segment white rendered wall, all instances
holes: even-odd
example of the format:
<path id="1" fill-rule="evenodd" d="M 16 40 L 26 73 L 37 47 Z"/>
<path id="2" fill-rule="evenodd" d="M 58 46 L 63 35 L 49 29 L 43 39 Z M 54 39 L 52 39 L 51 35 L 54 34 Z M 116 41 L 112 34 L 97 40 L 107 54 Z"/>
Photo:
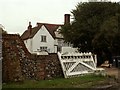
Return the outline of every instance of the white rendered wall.
<path id="1" fill-rule="evenodd" d="M 59 46 L 63 47 L 61 46 L 65 46 L 69 47 L 70 45 L 69 44 L 64 42 L 64 40 L 60 39 L 54 39 L 48 31 L 44 25 L 40 28 L 40 29 L 35 35 L 32 39 L 30 39 L 24 40 L 24 42 L 29 52 L 34 53 L 36 53 L 39 48 L 40 50 L 40 47 L 47 47 L 48 52 L 51 53 L 57 53 L 57 46 L 61 47 Z M 60 26 L 55 33 L 56 37 L 59 38 L 63 38 L 63 36 L 59 33 L 59 29 L 61 29 L 61 26 Z M 46 42 L 41 42 L 41 35 L 47 36 L 46 37 Z"/>
<path id="2" fill-rule="evenodd" d="M 44 25 L 43 25 L 33 38 L 33 48 L 32 46 L 33 52 L 38 51 L 36 50 L 41 48 L 39 47 L 47 47 L 47 48 L 49 51 L 49 53 L 55 53 L 54 44 L 54 39 L 45 27 Z M 46 42 L 41 42 L 41 35 L 47 36 L 46 37 Z"/>
<path id="3" fill-rule="evenodd" d="M 25 45 L 29 52 L 32 53 L 32 39 L 26 39 L 28 40 L 24 40 Z"/>

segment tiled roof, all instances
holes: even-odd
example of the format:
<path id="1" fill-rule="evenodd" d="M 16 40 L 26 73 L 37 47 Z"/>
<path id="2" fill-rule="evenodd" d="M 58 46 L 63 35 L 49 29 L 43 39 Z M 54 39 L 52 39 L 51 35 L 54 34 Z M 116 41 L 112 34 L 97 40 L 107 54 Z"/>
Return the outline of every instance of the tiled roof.
<path id="1" fill-rule="evenodd" d="M 21 36 L 22 39 L 25 40 L 31 38 L 33 38 L 36 33 L 40 30 L 41 26 L 43 26 L 44 25 L 53 38 L 57 38 L 55 36 L 55 32 L 58 28 L 58 27 L 63 25 L 59 24 L 55 24 L 41 23 L 37 23 L 37 26 L 32 28 L 31 33 L 30 35 L 30 30 L 26 30 Z"/>

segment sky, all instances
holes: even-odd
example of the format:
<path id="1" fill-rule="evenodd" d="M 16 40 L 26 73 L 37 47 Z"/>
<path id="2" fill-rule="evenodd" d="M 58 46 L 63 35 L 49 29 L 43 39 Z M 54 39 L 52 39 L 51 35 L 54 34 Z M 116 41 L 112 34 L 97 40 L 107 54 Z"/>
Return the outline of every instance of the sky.
<path id="1" fill-rule="evenodd" d="M 64 22 L 64 14 L 71 14 L 71 11 L 74 9 L 78 2 L 85 2 L 88 0 L 0 0 L 0 24 L 2 24 L 5 28 L 6 31 L 11 34 L 20 34 L 20 35 L 27 29 L 28 25 L 28 24 L 30 21 L 33 27 L 35 26 L 37 22 L 44 23 L 59 24 L 63 24 Z M 120 0 L 112 0 L 110 1 L 114 1 L 118 2 Z"/>

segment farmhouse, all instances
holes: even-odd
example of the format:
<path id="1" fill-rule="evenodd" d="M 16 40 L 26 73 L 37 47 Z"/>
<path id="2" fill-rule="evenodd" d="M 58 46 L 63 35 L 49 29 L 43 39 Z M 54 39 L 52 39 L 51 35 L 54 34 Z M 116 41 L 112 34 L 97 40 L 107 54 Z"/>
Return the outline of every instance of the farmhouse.
<path id="1" fill-rule="evenodd" d="M 25 44 L 27 48 L 30 53 L 35 53 L 43 51 L 47 51 L 49 53 L 58 53 L 56 52 L 61 51 L 62 46 L 71 46 L 71 44 L 67 43 L 64 42 L 64 38 L 63 37 L 60 33 L 61 27 L 64 26 L 60 24 L 56 24 L 40 23 L 36 23 L 38 24 L 34 27 L 33 28 L 30 21 L 29 24 L 29 25 L 27 30 L 23 33 L 21 37 L 24 41 Z M 69 23 L 70 23 L 70 14 L 65 14 L 64 17 L 64 24 Z"/>

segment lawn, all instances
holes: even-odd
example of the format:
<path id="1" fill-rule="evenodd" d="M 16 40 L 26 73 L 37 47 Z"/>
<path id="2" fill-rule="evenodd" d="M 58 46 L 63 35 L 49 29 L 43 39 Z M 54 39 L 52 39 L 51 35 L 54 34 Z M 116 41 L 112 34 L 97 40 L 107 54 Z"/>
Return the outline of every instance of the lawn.
<path id="1" fill-rule="evenodd" d="M 104 76 L 96 75 L 83 75 L 85 76 L 81 76 L 72 78 L 64 79 L 66 78 L 58 78 L 50 80 L 42 80 L 38 81 L 34 80 L 27 80 L 21 83 L 11 83 L 3 84 L 3 86 L 1 87 L 6 88 L 89 88 L 99 85 L 103 85 L 108 83 L 109 82 L 109 78 Z"/>

